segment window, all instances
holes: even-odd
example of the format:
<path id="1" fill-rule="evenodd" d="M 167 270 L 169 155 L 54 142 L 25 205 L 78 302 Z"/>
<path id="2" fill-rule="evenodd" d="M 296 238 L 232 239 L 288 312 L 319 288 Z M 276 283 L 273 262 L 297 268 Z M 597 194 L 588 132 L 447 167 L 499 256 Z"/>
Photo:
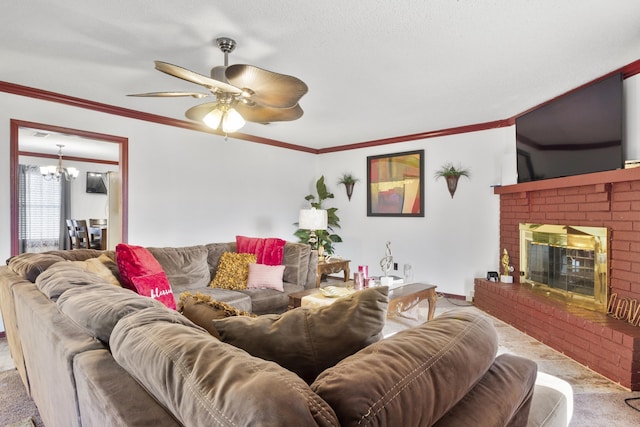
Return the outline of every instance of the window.
<path id="1" fill-rule="evenodd" d="M 60 223 L 61 197 L 61 183 L 54 180 L 47 181 L 41 176 L 38 166 L 20 165 L 19 172 L 19 183 L 20 187 L 18 205 L 20 219 L 19 224 L 18 236 L 21 248 L 20 252 L 40 252 L 59 249 Z"/>

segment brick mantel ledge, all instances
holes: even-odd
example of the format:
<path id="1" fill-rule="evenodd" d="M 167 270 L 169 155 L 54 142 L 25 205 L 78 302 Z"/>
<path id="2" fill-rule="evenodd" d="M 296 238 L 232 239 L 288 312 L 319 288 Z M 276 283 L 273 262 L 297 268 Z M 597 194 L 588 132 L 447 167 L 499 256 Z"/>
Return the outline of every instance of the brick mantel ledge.
<path id="1" fill-rule="evenodd" d="M 640 180 L 640 167 L 624 169 L 586 174 L 557 178 L 522 183 L 504 186 L 498 186 L 494 187 L 494 194 L 508 194 L 553 189 L 566 188 L 580 186 Z"/>
<path id="2" fill-rule="evenodd" d="M 532 291 L 526 285 L 491 282 L 485 279 L 475 279 L 474 304 L 482 310 L 513 326 L 538 340 L 563 353 L 569 357 L 627 388 L 635 391 L 640 390 L 640 328 L 621 320 L 614 319 L 604 314 L 569 305 L 547 298 Z"/>

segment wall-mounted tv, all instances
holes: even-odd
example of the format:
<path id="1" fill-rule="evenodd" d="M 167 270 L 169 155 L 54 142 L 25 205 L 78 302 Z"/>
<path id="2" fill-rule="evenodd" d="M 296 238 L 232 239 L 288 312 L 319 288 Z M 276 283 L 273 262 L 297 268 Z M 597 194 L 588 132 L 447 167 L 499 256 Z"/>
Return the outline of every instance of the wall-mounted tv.
<path id="1" fill-rule="evenodd" d="M 617 73 L 559 97 L 521 116 L 516 119 L 516 139 L 518 183 L 618 169 L 622 167 L 624 162 L 622 141 L 623 127 L 623 98 L 622 75 Z"/>
<path id="2" fill-rule="evenodd" d="M 98 172 L 87 172 L 86 181 L 86 192 L 89 193 L 107 194 L 107 174 Z"/>

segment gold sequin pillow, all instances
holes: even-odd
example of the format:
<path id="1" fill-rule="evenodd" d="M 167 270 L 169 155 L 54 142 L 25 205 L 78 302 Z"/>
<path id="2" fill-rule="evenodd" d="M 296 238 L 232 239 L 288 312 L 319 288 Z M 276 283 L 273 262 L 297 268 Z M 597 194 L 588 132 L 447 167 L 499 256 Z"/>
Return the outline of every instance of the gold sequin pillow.
<path id="1" fill-rule="evenodd" d="M 211 287 L 235 290 L 247 288 L 248 274 L 248 264 L 256 262 L 256 255 L 243 253 L 225 252 L 222 255 L 214 278 L 211 283 Z"/>

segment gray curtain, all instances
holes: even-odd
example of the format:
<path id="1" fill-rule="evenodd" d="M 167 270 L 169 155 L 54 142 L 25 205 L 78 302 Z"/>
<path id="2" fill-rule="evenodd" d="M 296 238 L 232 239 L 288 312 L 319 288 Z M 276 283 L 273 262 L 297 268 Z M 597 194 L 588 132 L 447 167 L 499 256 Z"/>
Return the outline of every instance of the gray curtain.
<path id="1" fill-rule="evenodd" d="M 19 253 L 25 253 L 27 248 L 27 217 L 26 210 L 27 188 L 26 182 L 27 180 L 27 172 L 31 166 L 20 164 L 18 171 L 18 231 Z"/>
<path id="2" fill-rule="evenodd" d="M 67 230 L 66 219 L 70 219 L 71 209 L 71 195 L 70 182 L 63 179 L 59 182 L 61 183 L 61 187 L 60 214 L 60 246 L 59 244 L 60 250 L 71 249 L 70 245 L 68 232 Z"/>

